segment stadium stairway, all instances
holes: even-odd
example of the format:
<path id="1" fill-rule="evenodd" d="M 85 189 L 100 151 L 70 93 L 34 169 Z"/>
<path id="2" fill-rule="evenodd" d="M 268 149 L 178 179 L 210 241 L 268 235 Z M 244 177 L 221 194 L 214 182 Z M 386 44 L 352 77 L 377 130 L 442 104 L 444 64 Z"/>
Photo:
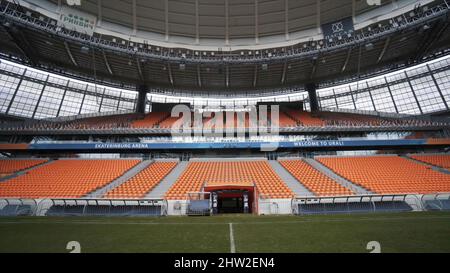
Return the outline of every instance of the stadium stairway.
<path id="1" fill-rule="evenodd" d="M 147 198 L 163 198 L 165 194 L 173 184 L 177 181 L 178 177 L 182 174 L 187 167 L 189 162 L 187 161 L 181 161 L 157 186 L 144 197 Z"/>
<path id="2" fill-rule="evenodd" d="M 152 163 L 153 163 L 153 160 L 144 160 L 126 172 L 124 174 L 105 186 L 104 187 L 92 192 L 85 196 L 85 197 L 90 198 L 102 198 L 106 193 L 114 188 L 115 188 L 124 183 L 136 175 Z"/>
<path id="3" fill-rule="evenodd" d="M 340 176 L 319 162 L 311 158 L 305 158 L 302 160 L 317 170 L 330 178 L 336 182 L 358 194 L 362 195 L 363 194 L 373 194 L 372 192 L 362 187 L 357 185 L 350 181 Z"/>
<path id="4" fill-rule="evenodd" d="M 421 161 L 411 157 L 408 155 L 400 155 L 400 157 L 401 157 L 414 162 L 418 164 L 420 164 L 428 167 L 438 172 L 444 173 L 446 174 L 450 174 L 450 171 L 444 168 L 428 163 Z"/>
<path id="5" fill-rule="evenodd" d="M 46 165 L 49 164 L 55 160 L 49 159 L 47 161 L 40 164 L 34 166 L 30 168 L 26 169 L 20 171 L 7 176 L 1 177 L 0 179 L 0 183 L 5 181 L 19 176 L 25 174 L 30 171 Z"/>
<path id="6" fill-rule="evenodd" d="M 278 161 L 274 160 L 269 160 L 269 163 L 274 170 L 289 188 L 293 191 L 296 196 L 314 196 L 314 194 L 308 190 L 305 186 L 288 172 Z"/>

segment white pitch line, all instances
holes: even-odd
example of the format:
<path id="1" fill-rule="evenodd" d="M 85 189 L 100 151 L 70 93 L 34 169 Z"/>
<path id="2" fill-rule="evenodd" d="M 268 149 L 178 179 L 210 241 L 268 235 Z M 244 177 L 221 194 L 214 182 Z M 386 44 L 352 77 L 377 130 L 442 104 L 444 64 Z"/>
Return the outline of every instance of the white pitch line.
<path id="1" fill-rule="evenodd" d="M 325 218 L 313 219 L 315 218 L 305 219 L 301 219 L 301 216 L 296 216 L 299 220 L 287 221 L 268 221 L 246 222 L 235 222 L 235 224 L 249 225 L 268 224 L 289 224 L 310 223 L 333 222 L 345 222 L 374 221 L 374 222 L 381 221 L 425 220 L 429 220 L 450 219 L 450 216 L 439 216 L 395 217 L 377 217 L 373 218 L 369 217 L 351 218 Z M 63 225 L 72 224 L 81 224 L 104 225 L 223 225 L 223 222 L 193 222 L 189 223 L 175 222 L 101 222 L 97 220 L 69 220 L 71 219 L 63 220 L 46 221 L 36 220 L 21 220 L 13 221 L 9 220 L 3 221 L 0 217 L 0 225 L 13 224 L 65 224 Z"/>
<path id="2" fill-rule="evenodd" d="M 235 245 L 233 229 L 233 224 L 231 223 L 229 223 L 230 237 L 230 253 L 235 253 Z"/>

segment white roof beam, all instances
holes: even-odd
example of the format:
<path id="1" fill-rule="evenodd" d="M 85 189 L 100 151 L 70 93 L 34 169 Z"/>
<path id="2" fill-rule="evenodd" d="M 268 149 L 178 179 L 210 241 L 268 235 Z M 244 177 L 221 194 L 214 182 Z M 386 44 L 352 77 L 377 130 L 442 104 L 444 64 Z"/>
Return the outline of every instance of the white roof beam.
<path id="1" fill-rule="evenodd" d="M 350 47 L 347 52 L 346 60 L 345 61 L 341 69 L 341 73 L 345 71 L 351 56 L 351 54 L 352 48 Z"/>
<path id="2" fill-rule="evenodd" d="M 321 0 L 316 0 L 316 26 L 318 30 L 319 33 L 322 33 L 321 28 L 321 6 L 320 4 Z"/>
<path id="3" fill-rule="evenodd" d="M 196 44 L 199 44 L 200 42 L 199 25 L 199 5 L 198 0 L 195 0 L 195 23 L 196 39 Z"/>
<path id="4" fill-rule="evenodd" d="M 229 67 L 230 66 L 226 65 L 226 86 L 228 89 L 229 85 Z"/>
<path id="5" fill-rule="evenodd" d="M 378 63 L 381 61 L 385 54 L 389 46 L 391 38 L 391 36 L 388 36 L 386 40 L 383 48 L 377 60 L 377 64 Z"/>
<path id="6" fill-rule="evenodd" d="M 112 70 L 108 60 L 106 54 L 104 50 L 102 50 L 102 53 L 105 64 L 110 75 L 113 75 L 114 74 Z"/>
<path id="7" fill-rule="evenodd" d="M 138 71 L 139 77 L 141 81 L 144 81 L 143 71 L 142 70 L 139 58 L 136 55 L 136 62 Z"/>
<path id="8" fill-rule="evenodd" d="M 285 0 L 285 39 L 288 40 L 289 40 L 289 0 Z"/>
<path id="9" fill-rule="evenodd" d="M 258 75 L 258 65 L 255 65 L 254 74 L 253 83 L 253 87 L 256 87 L 257 83 Z"/>
<path id="10" fill-rule="evenodd" d="M 281 80 L 281 84 L 284 84 L 286 79 L 287 67 L 288 65 L 286 60 L 283 66 L 283 70 Z"/>
<path id="11" fill-rule="evenodd" d="M 225 45 L 228 46 L 229 44 L 229 9 L 228 0 L 225 0 Z"/>
<path id="12" fill-rule="evenodd" d="M 201 69 L 200 65 L 197 65 L 197 82 L 199 87 L 202 87 L 201 73 Z"/>
<path id="13" fill-rule="evenodd" d="M 174 85 L 174 81 L 172 73 L 172 71 L 170 63 L 167 63 L 168 71 L 169 80 L 172 86 Z"/>
<path id="14" fill-rule="evenodd" d="M 101 27 L 102 23 L 103 16 L 102 15 L 102 0 L 98 0 L 97 5 L 97 26 L 100 27 Z"/>
<path id="15" fill-rule="evenodd" d="M 136 4 L 136 0 L 132 0 L 132 11 L 133 27 L 133 35 L 135 36 L 137 33 L 137 19 Z"/>
<path id="16" fill-rule="evenodd" d="M 78 67 L 78 64 L 73 56 L 68 43 L 66 42 L 68 41 L 64 41 L 64 45 L 67 53 L 70 59 L 74 66 Z"/>
<path id="17" fill-rule="evenodd" d="M 168 41 L 169 39 L 169 14 L 168 16 L 169 12 L 168 11 L 169 7 L 168 0 L 165 0 L 165 40 Z"/>
<path id="18" fill-rule="evenodd" d="M 255 0 L 255 44 L 258 44 L 259 42 L 259 19 L 258 4 L 258 0 Z"/>

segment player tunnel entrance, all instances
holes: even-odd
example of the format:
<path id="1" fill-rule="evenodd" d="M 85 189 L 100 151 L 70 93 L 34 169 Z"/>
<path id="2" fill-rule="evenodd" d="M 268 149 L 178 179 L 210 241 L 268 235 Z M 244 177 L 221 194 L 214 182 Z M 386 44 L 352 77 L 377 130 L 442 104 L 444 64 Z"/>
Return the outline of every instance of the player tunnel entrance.
<path id="1" fill-rule="evenodd" d="M 213 214 L 234 213 L 251 213 L 256 211 L 255 196 L 255 187 L 253 183 L 219 183 L 216 182 L 212 183 L 207 183 L 204 188 L 205 192 L 211 192 L 211 205 Z"/>

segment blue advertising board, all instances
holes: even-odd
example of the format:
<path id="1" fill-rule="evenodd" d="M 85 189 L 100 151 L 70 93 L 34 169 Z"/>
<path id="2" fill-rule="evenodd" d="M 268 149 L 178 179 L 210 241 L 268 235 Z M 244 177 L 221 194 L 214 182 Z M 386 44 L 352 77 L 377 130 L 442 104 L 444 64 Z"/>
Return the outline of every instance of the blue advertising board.
<path id="1" fill-rule="evenodd" d="M 158 150 L 213 149 L 260 149 L 264 147 L 293 148 L 326 148 L 355 147 L 408 146 L 415 146 L 428 144 L 426 139 L 400 139 L 398 140 L 316 140 L 284 142 L 206 142 L 196 143 L 170 142 L 148 143 L 36 143 L 28 145 L 30 150 Z"/>

